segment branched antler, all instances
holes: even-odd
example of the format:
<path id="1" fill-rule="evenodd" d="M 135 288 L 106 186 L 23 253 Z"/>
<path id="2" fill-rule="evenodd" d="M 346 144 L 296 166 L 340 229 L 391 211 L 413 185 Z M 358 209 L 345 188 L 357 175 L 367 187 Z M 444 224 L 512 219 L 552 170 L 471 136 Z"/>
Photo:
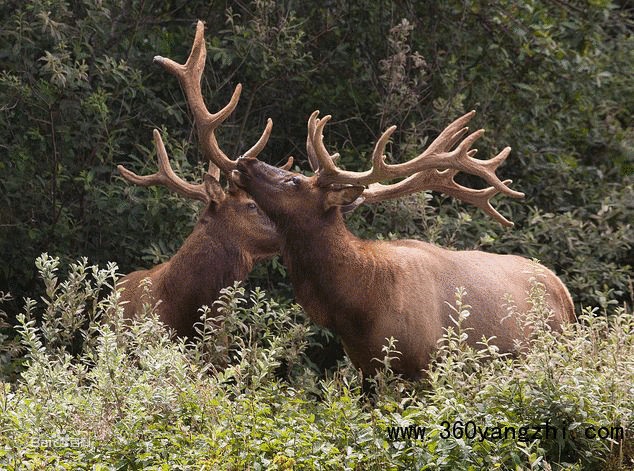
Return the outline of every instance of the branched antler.
<path id="1" fill-rule="evenodd" d="M 237 85 L 228 104 L 218 112 L 213 114 L 209 112 L 204 102 L 201 89 L 201 80 L 204 69 L 206 56 L 206 49 L 204 37 L 204 26 L 202 21 L 198 21 L 194 42 L 189 56 L 185 64 L 180 64 L 170 59 L 159 56 L 154 56 L 154 62 L 160 65 L 170 73 L 176 76 L 185 92 L 190 107 L 192 111 L 205 157 L 219 167 L 222 172 L 228 176 L 235 167 L 235 160 L 231 160 L 220 148 L 215 137 L 215 130 L 234 110 L 238 102 L 242 88 L 240 84 Z M 272 127 L 272 121 L 269 117 L 265 130 L 256 144 L 243 155 L 253 157 L 257 156 L 265 146 L 269 138 Z"/>
<path id="2" fill-rule="evenodd" d="M 483 129 L 473 132 L 463 139 L 468 131 L 466 125 L 475 114 L 474 110 L 457 119 L 444 129 L 425 151 L 413 159 L 403 163 L 390 165 L 385 162 L 384 150 L 396 126 L 389 127 L 376 142 L 372 157 L 372 168 L 364 172 L 353 172 L 340 169 L 334 163 L 340 154 L 329 154 L 323 142 L 323 130 L 330 117 L 318 118 L 318 110 L 311 115 L 308 124 L 307 150 L 311 165 L 316 172 L 319 185 L 344 184 L 367 186 L 362 195 L 365 202 L 372 202 L 401 197 L 405 195 L 424 190 L 434 190 L 450 195 L 479 207 L 503 225 L 514 225 L 491 206 L 490 199 L 499 192 L 514 197 L 523 197 L 524 194 L 509 188 L 510 180 L 501 181 L 494 172 L 508 156 L 511 149 L 507 147 L 494 157 L 488 160 L 474 159 L 477 149 L 470 149 L 474 142 L 484 133 Z M 459 172 L 464 172 L 480 177 L 492 186 L 481 190 L 464 187 L 455 182 L 454 177 Z M 405 178 L 400 182 L 387 185 L 378 182 L 397 178 Z"/>
<path id="3" fill-rule="evenodd" d="M 210 198 L 206 191 L 204 184 L 194 184 L 186 182 L 176 175 L 171 166 L 161 137 L 159 131 L 155 129 L 153 132 L 159 166 L 159 171 L 151 175 L 145 176 L 140 176 L 120 165 L 119 164 L 118 169 L 122 176 L 131 183 L 145 187 L 152 186 L 164 186 L 186 197 L 199 200 L 205 203 L 209 202 Z M 217 180 L 217 169 L 214 165 L 210 163 L 208 173 Z"/>
<path id="4" fill-rule="evenodd" d="M 180 64 L 170 59 L 159 56 L 154 56 L 154 61 L 179 79 L 193 114 L 204 156 L 209 162 L 208 174 L 218 182 L 221 170 L 227 176 L 235 169 L 235 160 L 229 159 L 219 147 L 215 135 L 215 130 L 234 110 L 240 97 L 241 85 L 237 85 L 228 104 L 215 114 L 210 113 L 205 105 L 201 89 L 201 80 L 205 65 L 206 53 L 203 22 L 198 21 L 194 42 L 189 56 L 185 64 Z M 181 195 L 208 203 L 210 198 L 205 189 L 205 184 L 191 184 L 178 177 L 171 168 L 159 131 L 154 129 L 154 138 L 159 164 L 159 171 L 151 176 L 140 176 L 119 165 L 118 169 L 123 177 L 130 182 L 142 186 L 158 185 L 167 187 Z M 272 129 L 272 120 L 268 119 L 267 125 L 262 135 L 256 144 L 243 155 L 256 157 L 266 145 Z M 293 160 L 291 156 L 283 168 L 289 169 Z"/>

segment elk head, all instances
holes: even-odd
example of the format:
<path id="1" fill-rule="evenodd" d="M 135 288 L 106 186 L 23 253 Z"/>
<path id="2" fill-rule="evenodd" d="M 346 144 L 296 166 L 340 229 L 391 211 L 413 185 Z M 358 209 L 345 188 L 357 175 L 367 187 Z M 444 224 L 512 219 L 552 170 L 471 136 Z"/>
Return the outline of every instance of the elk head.
<path id="1" fill-rule="evenodd" d="M 193 184 L 185 181 L 178 177 L 171 167 L 159 130 L 154 130 L 154 138 L 160 170 L 153 175 L 139 176 L 119 164 L 118 169 L 122 176 L 131 183 L 141 186 L 164 186 L 185 197 L 203 202 L 205 207 L 192 234 L 198 234 L 197 239 L 223 239 L 231 238 L 232 243 L 250 255 L 253 261 L 269 257 L 279 252 L 281 244 L 281 238 L 275 226 L 247 193 L 230 181 L 224 190 L 218 179 L 218 168 L 210 161 L 208 170 L 200 184 Z"/>

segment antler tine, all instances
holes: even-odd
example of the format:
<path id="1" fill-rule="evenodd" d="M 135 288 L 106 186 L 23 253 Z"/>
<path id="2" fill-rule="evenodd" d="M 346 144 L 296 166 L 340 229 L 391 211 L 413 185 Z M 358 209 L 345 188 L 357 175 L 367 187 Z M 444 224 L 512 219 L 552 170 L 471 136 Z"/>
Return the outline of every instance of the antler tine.
<path id="1" fill-rule="evenodd" d="M 315 110 L 311 115 L 308 122 L 308 126 L 307 143 L 306 141 L 308 159 L 312 170 L 316 173 L 320 171 L 322 167 L 321 163 L 324 158 L 327 162 L 327 167 L 335 169 L 334 162 L 341 157 L 339 153 L 329 155 L 323 144 L 323 128 L 331 117 L 330 114 L 321 119 L 317 118 L 320 110 Z M 320 156 L 314 146 L 314 141 L 321 139 L 321 151 L 323 155 Z M 318 132 L 322 134 L 321 137 L 317 136 Z M 318 126 L 321 131 L 318 131 Z"/>
<path id="2" fill-rule="evenodd" d="M 419 162 L 425 162 L 428 156 L 448 151 L 468 132 L 468 128 L 464 127 L 475 114 L 474 110 L 457 119 L 444 129 L 439 135 L 428 147 L 423 153 L 411 161 L 402 164 L 390 165 L 386 164 L 384 152 L 388 141 L 391 136 L 396 129 L 396 126 L 392 126 L 385 131 L 376 143 L 372 158 L 373 163 L 370 175 L 372 183 L 385 179 L 403 176 L 394 172 L 409 174 L 410 172 L 409 167 L 414 167 Z"/>
<path id="3" fill-rule="evenodd" d="M 510 146 L 505 148 L 493 158 L 486 160 L 474 159 L 478 149 L 470 149 L 472 143 L 485 132 L 481 129 L 471 134 L 460 143 L 460 144 L 454 151 L 432 155 L 428 157 L 428 163 L 435 168 L 449 168 L 478 176 L 494 187 L 500 192 L 516 198 L 521 198 L 525 194 L 511 189 L 498 178 L 495 172 L 500 165 L 508 156 L 511 150 Z"/>
<path id="4" fill-rule="evenodd" d="M 465 187 L 455 182 L 454 177 L 462 169 L 454 168 L 449 168 L 445 170 L 431 169 L 421 171 L 397 183 L 386 185 L 378 183 L 371 184 L 362 194 L 365 204 L 390 199 L 394 199 L 417 192 L 428 190 L 437 191 L 449 195 L 480 208 L 504 226 L 514 226 L 512 222 L 505 218 L 496 210 L 492 206 L 490 201 L 492 197 L 500 193 L 508 194 L 513 197 L 524 197 L 524 193 L 512 190 L 508 187 L 513 180 L 500 181 L 498 185 L 492 180 L 491 174 L 495 180 L 499 181 L 494 173 L 497 168 L 506 158 L 509 154 L 511 148 L 507 147 L 495 157 L 486 161 L 476 161 L 485 163 L 488 168 L 482 171 L 470 169 L 466 172 L 483 176 L 488 183 L 494 183 L 494 186 L 483 189 L 474 189 Z M 475 153 L 475 149 L 468 152 L 471 159 Z M 476 135 L 469 140 L 472 142 L 480 135 Z M 486 178 L 482 175 L 490 177 Z"/>
<path id="5" fill-rule="evenodd" d="M 264 132 L 258 141 L 253 147 L 243 154 L 244 157 L 256 157 L 263 149 L 266 145 L 270 136 L 271 131 L 273 123 L 271 119 L 269 118 Z M 288 160 L 284 165 L 279 167 L 285 170 L 289 170 L 292 165 L 294 160 L 292 156 L 289 156 Z"/>
<path id="6" fill-rule="evenodd" d="M 256 157 L 263 149 L 266 145 L 270 136 L 272 128 L 273 123 L 271 118 L 267 118 L 267 124 L 264 131 L 262 135 L 255 145 L 250 149 L 244 153 L 244 157 Z"/>
<path id="7" fill-rule="evenodd" d="M 145 176 L 140 176 L 120 165 L 118 167 L 119 172 L 125 179 L 134 184 L 146 187 L 151 186 L 164 186 L 186 197 L 199 200 L 205 203 L 209 203 L 209 197 L 205 189 L 205 184 L 199 184 L 197 185 L 186 182 L 176 175 L 170 165 L 166 150 L 159 132 L 156 128 L 153 132 L 154 140 L 157 151 L 157 155 L 159 167 L 159 171 L 151 175 Z M 209 173 L 211 174 L 211 168 Z"/>
<path id="8" fill-rule="evenodd" d="M 198 130 L 199 139 L 203 148 L 203 152 L 208 160 L 218 166 L 222 172 L 228 175 L 235 167 L 237 161 L 229 159 L 218 145 L 214 132 L 217 127 L 232 113 L 238 102 L 242 88 L 240 84 L 237 85 L 229 102 L 224 108 L 214 114 L 209 112 L 204 102 L 201 89 L 201 81 L 206 59 L 206 49 L 204 37 L 204 24 L 198 20 L 195 37 L 190 54 L 185 64 L 180 64 L 170 59 L 159 56 L 154 57 L 154 62 L 159 64 L 170 73 L 178 78 L 184 90 Z M 269 120 L 262 136 L 253 148 L 248 151 L 253 157 L 259 153 L 266 144 L 270 135 L 272 122 Z"/>
<path id="9" fill-rule="evenodd" d="M 313 142 L 314 140 L 314 135 L 317 123 L 319 122 L 318 115 L 320 111 L 316 110 L 311 115 L 308 121 L 308 128 L 306 144 L 308 160 L 312 170 L 316 173 L 320 170 L 319 160 L 316 153 Z"/>
<path id="10" fill-rule="evenodd" d="M 426 155 L 430 155 L 436 153 L 449 151 L 469 130 L 466 126 L 476 113 L 474 110 L 469 112 L 458 118 L 448 125 L 428 147 L 423 154 Z"/>
<path id="11" fill-rule="evenodd" d="M 320 171 L 320 175 L 325 174 L 338 173 L 340 170 L 335 166 L 334 161 L 339 158 L 339 153 L 329 154 L 323 142 L 323 130 L 328 121 L 331 119 L 331 115 L 327 115 L 320 119 L 317 118 L 318 110 L 313 113 L 315 117 L 315 126 L 312 137 L 315 153 Z"/>
<path id="12" fill-rule="evenodd" d="M 508 227 L 512 227 L 514 223 L 510 221 L 500 214 L 491 204 L 491 198 L 501 192 L 497 188 L 491 187 L 480 189 L 467 188 L 457 183 L 453 178 L 458 172 L 450 169 L 442 172 L 436 171 L 435 180 L 430 182 L 429 189 L 437 191 L 459 199 L 464 202 L 471 204 L 481 209 L 487 214 L 496 220 L 501 224 Z M 502 182 L 506 185 L 510 185 L 513 181 L 509 179 Z"/>

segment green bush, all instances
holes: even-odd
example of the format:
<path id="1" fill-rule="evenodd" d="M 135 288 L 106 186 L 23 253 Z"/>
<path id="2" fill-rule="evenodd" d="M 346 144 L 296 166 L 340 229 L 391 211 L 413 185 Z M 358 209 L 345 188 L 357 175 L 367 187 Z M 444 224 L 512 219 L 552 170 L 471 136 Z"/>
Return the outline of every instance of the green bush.
<path id="1" fill-rule="evenodd" d="M 461 325 L 471 313 L 457 289 L 455 305 L 455 327 L 446 331 L 427 381 L 411 383 L 395 377 L 388 366 L 399 345 L 387 342 L 383 370 L 373 380 L 376 392 L 370 397 L 362 394 L 361 379 L 347 361 L 324 378 L 315 373 L 302 356 L 310 336 L 298 307 L 279 305 L 258 290 L 248 293 L 239 285 L 226 290 L 219 302 L 226 320 L 222 325 L 210 324 L 203 309 L 200 329 L 205 333 L 200 343 L 175 342 L 149 309 L 147 317 L 124 326 L 115 293 L 96 301 L 94 296 L 115 282 L 114 264 L 103 270 L 81 261 L 70 267 L 67 280 L 57 278 L 58 261 L 45 255 L 38 259 L 38 271 L 48 287 L 42 303 L 28 300 L 19 316 L 19 340 L 26 350 L 25 367 L 16 383 L 0 382 L 0 464 L 3 469 L 348 469 L 630 469 L 634 453 L 634 405 L 631 393 L 634 382 L 634 316 L 620 308 L 608 308 L 607 316 L 586 308 L 578 323 L 566 327 L 561 335 L 548 330 L 538 283 L 531 294 L 535 308 L 523 319 L 537 330 L 536 339 L 527 351 L 514 358 L 501 355 L 483 338 L 484 350 L 474 351 L 465 342 L 470 332 Z M 216 350 L 218 339 L 227 337 L 231 346 L 227 367 L 214 372 L 210 360 L 226 352 Z M 73 333 L 80 333 L 81 347 L 71 354 Z M 278 367 L 285 362 L 292 366 L 282 378 Z M 38 315 L 46 320 L 39 326 L 33 318 Z M 541 437 L 535 437 L 535 427 L 541 427 Z"/>
<path id="2" fill-rule="evenodd" d="M 9 0 L 0 5 L 0 55 L 4 61 L 0 80 L 0 140 L 4 152 L 0 161 L 0 286 L 14 295 L 6 309 L 13 318 L 24 299 L 40 290 L 32 261 L 45 250 L 68 263 L 81 257 L 100 264 L 115 259 L 123 272 L 155 264 L 171 256 L 191 229 L 198 207 L 161 191 L 132 188 L 116 175 L 116 165 L 123 163 L 140 174 L 154 170 L 151 128 L 160 127 L 175 166 L 186 179 L 200 179 L 200 154 L 176 79 L 150 63 L 155 53 L 183 61 L 190 48 L 196 19 L 205 20 L 209 55 L 202 89 L 212 111 L 225 104 L 236 82 L 244 83 L 243 95 L 237 110 L 219 132 L 219 142 L 229 155 L 238 155 L 256 140 L 268 116 L 274 119 L 273 135 L 261 158 L 277 164 L 293 153 L 302 169 L 307 117 L 315 108 L 334 117 L 326 132 L 326 145 L 341 152 L 341 164 L 352 170 L 366 168 L 374 140 L 390 123 L 399 125 L 387 154 L 390 161 L 401 161 L 419 152 L 452 119 L 471 108 L 478 111 L 471 127 L 488 129 L 478 144 L 482 156 L 492 156 L 504 145 L 514 148 L 500 174 L 515 180 L 514 187 L 528 194 L 525 203 L 499 199 L 496 204 L 517 223 L 513 232 L 502 230 L 480 213 L 437 195 L 417 209 L 413 200 L 363 208 L 351 223 L 365 236 L 422 238 L 451 246 L 515 252 L 539 259 L 562 274 L 578 305 L 631 301 L 625 288 L 632 277 L 631 186 L 633 163 L 632 99 L 634 92 L 632 15 L 623 2 L 550 2 L 540 1 L 396 2 L 384 0 L 368 4 L 343 0 L 328 2 L 280 2 L 261 0 L 239 4 L 192 1 L 177 6 L 163 2 L 138 2 L 37 0 L 28 3 Z M 278 261 L 256 270 L 255 282 L 276 290 L 284 280 Z"/>

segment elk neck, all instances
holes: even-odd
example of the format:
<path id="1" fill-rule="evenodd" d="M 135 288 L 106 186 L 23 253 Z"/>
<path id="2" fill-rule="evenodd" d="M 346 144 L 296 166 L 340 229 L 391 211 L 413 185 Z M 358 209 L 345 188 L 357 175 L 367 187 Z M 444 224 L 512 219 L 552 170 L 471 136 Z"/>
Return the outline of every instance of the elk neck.
<path id="1" fill-rule="evenodd" d="M 285 242 L 282 252 L 298 301 L 316 323 L 332 329 L 341 334 L 344 340 L 347 333 L 359 334 L 371 328 L 376 314 L 373 308 L 375 304 L 371 298 L 385 287 L 393 286 L 396 275 L 394 267 L 389 264 L 386 258 L 381 256 L 382 247 L 380 242 L 359 239 L 348 230 L 339 209 L 332 209 L 323 220 L 311 222 L 310 227 L 286 221 L 282 226 Z"/>
<path id="2" fill-rule="evenodd" d="M 170 261 L 170 269 L 165 275 L 164 282 L 166 294 L 171 299 L 178 299 L 196 314 L 199 307 L 204 304 L 211 305 L 218 296 L 221 289 L 231 285 L 237 280 L 241 280 L 245 278 L 253 266 L 253 260 L 235 241 L 232 234 L 228 233 L 225 228 L 214 227 L 216 220 L 204 223 L 199 222 L 193 231 Z"/>

